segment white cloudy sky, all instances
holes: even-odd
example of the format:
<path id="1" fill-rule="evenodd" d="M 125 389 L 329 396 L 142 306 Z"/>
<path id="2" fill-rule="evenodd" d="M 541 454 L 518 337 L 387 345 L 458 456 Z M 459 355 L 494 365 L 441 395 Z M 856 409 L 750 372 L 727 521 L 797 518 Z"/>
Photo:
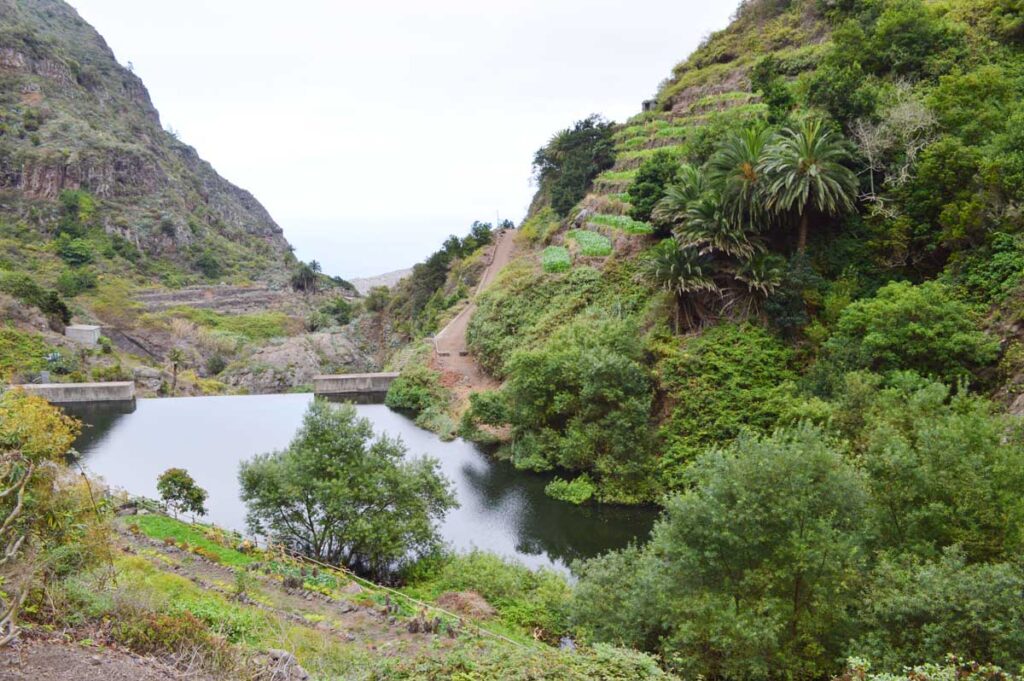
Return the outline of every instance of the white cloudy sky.
<path id="1" fill-rule="evenodd" d="M 725 27 L 737 3 L 733 0 L 520 0 L 497 3 L 484 0 L 300 0 L 288 3 L 247 0 L 178 0 L 172 3 L 132 0 L 70 0 L 80 13 L 103 34 L 122 64 L 130 61 L 146 83 L 164 122 L 231 181 L 252 191 L 281 225 L 302 259 L 318 258 L 328 273 L 360 277 L 409 266 L 432 252 L 449 233 L 464 234 L 474 219 L 522 218 L 531 197 L 530 168 L 533 152 L 557 130 L 593 112 L 622 121 L 638 111 L 640 104 L 707 33 Z"/>

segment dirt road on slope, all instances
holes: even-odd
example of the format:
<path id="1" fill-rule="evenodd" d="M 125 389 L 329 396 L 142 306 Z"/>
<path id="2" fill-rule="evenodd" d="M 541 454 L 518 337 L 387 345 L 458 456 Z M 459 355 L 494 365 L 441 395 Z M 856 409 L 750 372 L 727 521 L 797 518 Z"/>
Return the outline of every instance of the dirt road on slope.
<path id="1" fill-rule="evenodd" d="M 494 280 L 497 275 L 512 259 L 514 252 L 514 233 L 510 230 L 500 230 L 497 235 L 490 263 L 482 275 L 472 300 L 450 323 L 435 336 L 435 367 L 443 373 L 445 385 L 454 390 L 458 397 L 463 397 L 472 391 L 497 387 L 497 383 L 480 369 L 477 363 L 469 353 L 466 337 L 469 322 L 477 308 L 475 298 Z"/>

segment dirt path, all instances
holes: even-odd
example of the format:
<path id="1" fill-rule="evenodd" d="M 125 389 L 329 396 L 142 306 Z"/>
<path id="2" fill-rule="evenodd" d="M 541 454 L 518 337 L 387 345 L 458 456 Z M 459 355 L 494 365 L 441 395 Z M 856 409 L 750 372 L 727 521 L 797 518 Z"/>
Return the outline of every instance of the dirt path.
<path id="1" fill-rule="evenodd" d="M 0 679 L 8 681 L 120 681 L 201 681 L 209 678 L 204 675 L 180 671 L 160 661 L 120 650 L 97 646 L 87 646 L 54 638 L 39 638 L 23 636 L 0 652 Z"/>
<path id="2" fill-rule="evenodd" d="M 442 372 L 449 388 L 453 389 L 458 397 L 463 397 L 472 391 L 497 387 L 495 380 L 483 372 L 469 353 L 466 337 L 469 322 L 477 308 L 475 298 L 495 279 L 497 275 L 512 259 L 514 252 L 514 233 L 510 230 L 500 230 L 497 234 L 491 261 L 481 277 L 473 298 L 465 308 L 443 329 L 435 337 L 435 367 Z"/>

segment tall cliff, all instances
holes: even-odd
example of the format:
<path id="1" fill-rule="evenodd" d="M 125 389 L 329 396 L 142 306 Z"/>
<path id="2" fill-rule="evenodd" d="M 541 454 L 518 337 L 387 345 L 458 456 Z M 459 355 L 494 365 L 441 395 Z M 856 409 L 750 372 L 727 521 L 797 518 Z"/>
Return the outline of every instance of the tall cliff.
<path id="1" fill-rule="evenodd" d="M 95 219 L 107 234 L 125 238 L 146 255 L 167 260 L 186 273 L 195 272 L 203 256 L 218 263 L 216 270 L 257 278 L 280 276 L 294 259 L 280 228 L 254 196 L 224 179 L 190 147 L 163 129 L 143 81 L 118 63 L 102 37 L 62 0 L 0 0 L 0 218 L 27 221 L 50 237 L 58 199 L 65 190 L 85 190 L 97 201 Z"/>

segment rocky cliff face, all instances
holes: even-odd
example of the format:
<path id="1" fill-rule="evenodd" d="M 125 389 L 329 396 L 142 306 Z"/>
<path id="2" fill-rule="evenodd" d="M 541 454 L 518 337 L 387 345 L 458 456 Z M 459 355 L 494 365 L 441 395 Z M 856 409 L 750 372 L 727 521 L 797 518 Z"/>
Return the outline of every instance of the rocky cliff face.
<path id="1" fill-rule="evenodd" d="M 51 203 L 65 190 L 86 190 L 99 201 L 98 219 L 107 231 L 127 238 L 148 254 L 166 257 L 186 265 L 205 249 L 255 276 L 283 275 L 293 257 L 279 226 L 252 195 L 225 180 L 191 148 L 164 130 L 142 80 L 119 64 L 101 36 L 62 0 L 0 0 L 0 204 L 22 216 Z"/>

